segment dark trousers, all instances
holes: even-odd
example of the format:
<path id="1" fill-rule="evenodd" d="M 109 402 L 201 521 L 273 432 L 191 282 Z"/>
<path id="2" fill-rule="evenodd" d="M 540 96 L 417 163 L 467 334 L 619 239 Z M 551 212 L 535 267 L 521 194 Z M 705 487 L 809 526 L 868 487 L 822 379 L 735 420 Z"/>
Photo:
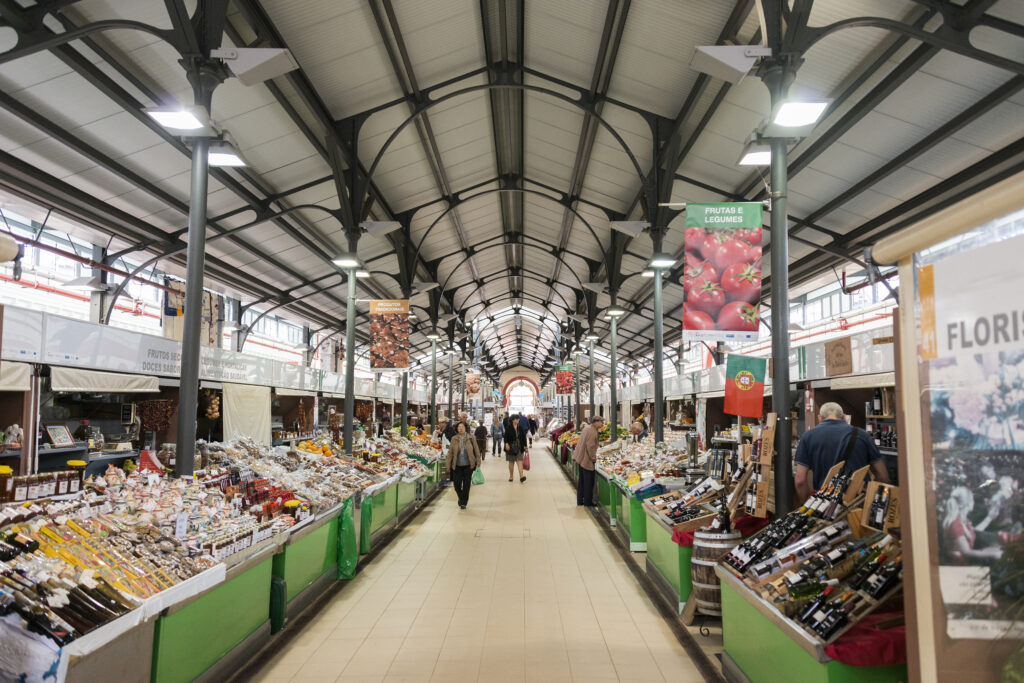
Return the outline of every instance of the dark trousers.
<path id="1" fill-rule="evenodd" d="M 473 471 L 473 468 L 469 466 L 456 466 L 452 474 L 453 486 L 458 497 L 458 503 L 461 505 L 467 505 L 468 501 Z"/>
<path id="2" fill-rule="evenodd" d="M 585 469 L 577 465 L 578 470 L 577 491 L 577 505 L 583 505 L 590 506 L 594 504 L 595 475 L 595 471 Z"/>
<path id="3" fill-rule="evenodd" d="M 503 437 L 492 437 L 492 455 L 495 455 L 503 453 L 502 446 Z"/>
<path id="4" fill-rule="evenodd" d="M 486 438 L 482 439 L 477 439 L 477 443 L 481 458 L 484 459 L 486 455 Z"/>

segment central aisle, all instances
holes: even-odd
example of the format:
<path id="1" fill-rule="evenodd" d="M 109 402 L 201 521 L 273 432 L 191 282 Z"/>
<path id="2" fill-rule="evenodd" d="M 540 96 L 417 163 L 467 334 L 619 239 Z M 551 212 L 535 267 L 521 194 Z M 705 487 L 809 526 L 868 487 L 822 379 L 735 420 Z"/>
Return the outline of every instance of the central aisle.
<path id="1" fill-rule="evenodd" d="M 509 482 L 506 462 L 488 456 L 482 467 L 487 483 L 472 488 L 468 510 L 459 510 L 450 487 L 437 497 L 260 671 L 257 681 L 332 681 L 570 681 L 619 680 L 684 683 L 704 680 L 589 512 L 575 505 L 575 494 L 553 460 L 545 439 L 535 442 L 526 483 Z"/>

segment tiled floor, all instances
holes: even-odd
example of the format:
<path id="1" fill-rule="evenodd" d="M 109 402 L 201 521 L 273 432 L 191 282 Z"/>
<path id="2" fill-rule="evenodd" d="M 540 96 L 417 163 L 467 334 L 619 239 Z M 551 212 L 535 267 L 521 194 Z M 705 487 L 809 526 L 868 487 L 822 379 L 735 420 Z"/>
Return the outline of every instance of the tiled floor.
<path id="1" fill-rule="evenodd" d="M 506 462 L 488 458 L 482 467 L 488 483 L 472 488 L 468 510 L 459 510 L 450 487 L 432 502 L 373 562 L 368 565 L 257 675 L 256 680 L 314 683 L 321 681 L 446 681 L 641 681 L 645 683 L 702 681 L 700 674 L 591 515 L 575 505 L 575 496 L 542 442 L 534 447 L 527 483 L 508 482 Z"/>

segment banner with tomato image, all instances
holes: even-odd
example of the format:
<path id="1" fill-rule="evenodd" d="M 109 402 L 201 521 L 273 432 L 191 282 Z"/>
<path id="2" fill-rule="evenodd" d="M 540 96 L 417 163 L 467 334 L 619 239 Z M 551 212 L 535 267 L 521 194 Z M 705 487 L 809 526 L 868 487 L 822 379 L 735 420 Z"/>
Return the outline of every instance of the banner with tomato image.
<path id="1" fill-rule="evenodd" d="M 556 393 L 562 395 L 574 393 L 573 368 L 572 364 L 556 365 L 555 379 L 556 381 Z"/>
<path id="2" fill-rule="evenodd" d="M 743 203 L 687 204 L 684 243 L 685 249 L 683 323 L 683 338 L 702 341 L 753 340 L 758 338 L 760 315 L 763 205 L 756 202 Z"/>
<path id="3" fill-rule="evenodd" d="M 727 358 L 726 370 L 724 412 L 730 415 L 753 418 L 761 418 L 763 411 L 763 405 L 767 359 L 739 355 L 730 353 Z"/>

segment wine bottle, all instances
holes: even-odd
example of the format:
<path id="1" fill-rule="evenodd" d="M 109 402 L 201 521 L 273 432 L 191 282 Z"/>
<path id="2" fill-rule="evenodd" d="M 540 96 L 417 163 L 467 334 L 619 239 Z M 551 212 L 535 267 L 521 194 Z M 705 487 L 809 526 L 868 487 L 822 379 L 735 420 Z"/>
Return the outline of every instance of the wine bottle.
<path id="1" fill-rule="evenodd" d="M 864 591 L 873 598 L 878 599 L 891 589 L 900 579 L 902 566 L 901 555 L 894 560 L 887 563 L 876 570 L 864 583 Z"/>
<path id="2" fill-rule="evenodd" d="M 798 600 L 811 597 L 823 592 L 826 588 L 837 586 L 839 582 L 837 579 L 829 579 L 822 581 L 809 581 L 798 584 L 792 587 L 789 592 L 789 597 L 794 600 Z"/>
<path id="3" fill-rule="evenodd" d="M 870 511 L 871 517 L 871 526 L 878 529 L 882 529 L 885 521 L 889 506 L 890 492 L 889 487 L 883 486 L 879 486 L 880 495 L 876 491 L 876 497 L 878 500 L 878 504 L 876 507 L 873 503 Z"/>
<path id="4" fill-rule="evenodd" d="M 809 603 L 804 610 L 797 615 L 796 620 L 801 623 L 805 623 L 825 605 L 835 590 L 835 586 L 829 585 L 824 589 L 820 595 Z"/>
<path id="5" fill-rule="evenodd" d="M 880 389 L 876 388 L 873 393 L 872 406 L 873 414 L 878 415 L 882 415 L 882 394 Z"/>

